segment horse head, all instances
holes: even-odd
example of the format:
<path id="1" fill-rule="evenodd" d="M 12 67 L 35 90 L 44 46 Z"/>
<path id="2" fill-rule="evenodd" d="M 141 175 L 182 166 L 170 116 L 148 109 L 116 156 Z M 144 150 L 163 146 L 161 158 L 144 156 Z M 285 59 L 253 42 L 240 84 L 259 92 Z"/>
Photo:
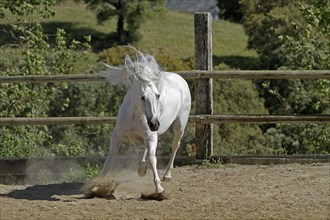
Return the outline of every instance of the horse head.
<path id="1" fill-rule="evenodd" d="M 134 93 L 134 101 L 138 107 L 141 112 L 145 114 L 148 126 L 151 131 L 157 131 L 160 125 L 159 118 L 160 104 L 161 82 L 162 78 L 160 69 L 153 56 L 139 52 L 137 59 L 133 62 L 129 56 L 126 57 L 125 64 L 127 70 L 132 77 L 132 86 Z"/>
<path id="2" fill-rule="evenodd" d="M 160 94 L 156 86 L 152 83 L 149 84 L 145 85 L 142 86 L 142 88 L 140 98 L 142 106 L 142 111 L 145 113 L 147 121 L 148 126 L 151 131 L 157 131 L 160 125 L 159 120 L 159 114 L 160 108 L 159 110 L 160 103 L 159 105 Z"/>

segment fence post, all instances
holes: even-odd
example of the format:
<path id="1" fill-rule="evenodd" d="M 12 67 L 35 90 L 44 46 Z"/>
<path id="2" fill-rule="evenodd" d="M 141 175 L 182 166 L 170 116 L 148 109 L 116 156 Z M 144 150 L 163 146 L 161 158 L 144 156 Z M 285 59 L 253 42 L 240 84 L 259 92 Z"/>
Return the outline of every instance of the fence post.
<path id="1" fill-rule="evenodd" d="M 194 14 L 195 45 L 195 64 L 197 70 L 212 70 L 212 20 L 211 13 L 203 12 L 198 12 Z M 207 79 L 197 79 L 195 82 L 196 114 L 213 114 L 213 94 L 212 78 Z M 196 141 L 196 155 L 197 159 L 203 159 L 212 156 L 213 152 L 213 124 L 202 124 L 196 123 L 196 131 L 195 135 Z"/>

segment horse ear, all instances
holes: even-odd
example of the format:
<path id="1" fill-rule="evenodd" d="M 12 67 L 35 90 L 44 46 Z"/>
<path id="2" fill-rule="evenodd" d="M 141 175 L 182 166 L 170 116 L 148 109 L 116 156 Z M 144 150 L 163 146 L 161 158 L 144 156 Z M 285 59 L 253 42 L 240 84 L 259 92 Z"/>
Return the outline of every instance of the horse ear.
<path id="1" fill-rule="evenodd" d="M 125 65 L 128 71 L 132 73 L 136 72 L 135 71 L 134 65 L 132 59 L 131 61 L 131 57 L 127 55 L 125 59 Z"/>

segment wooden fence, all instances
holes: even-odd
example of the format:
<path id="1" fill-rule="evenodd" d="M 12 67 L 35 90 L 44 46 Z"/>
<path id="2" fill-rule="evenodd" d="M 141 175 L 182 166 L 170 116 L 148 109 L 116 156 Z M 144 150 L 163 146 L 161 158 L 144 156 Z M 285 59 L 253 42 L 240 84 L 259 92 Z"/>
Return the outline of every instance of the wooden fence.
<path id="1" fill-rule="evenodd" d="M 223 79 L 231 78 L 250 79 L 330 79 L 330 70 L 312 71 L 301 70 L 297 71 L 212 71 L 212 56 L 211 19 L 209 13 L 195 13 L 195 46 L 196 66 L 204 70 L 183 71 L 178 73 L 185 78 L 196 80 L 197 91 L 195 95 L 196 103 L 199 103 L 196 114 L 190 116 L 189 121 L 196 124 L 197 155 L 197 159 L 203 159 L 208 151 L 208 156 L 212 156 L 213 148 L 212 124 L 235 123 L 330 123 L 330 115 L 213 115 L 212 104 L 212 79 L 222 78 Z M 15 125 L 36 125 L 81 124 L 112 124 L 116 122 L 116 117 L 60 117 L 14 118 L 0 118 L 0 126 Z M 7 83 L 43 83 L 50 82 L 54 83 L 69 82 L 90 82 L 105 81 L 104 76 L 97 74 L 84 75 L 59 75 L 37 76 L 4 76 L 0 77 L 0 84 Z"/>

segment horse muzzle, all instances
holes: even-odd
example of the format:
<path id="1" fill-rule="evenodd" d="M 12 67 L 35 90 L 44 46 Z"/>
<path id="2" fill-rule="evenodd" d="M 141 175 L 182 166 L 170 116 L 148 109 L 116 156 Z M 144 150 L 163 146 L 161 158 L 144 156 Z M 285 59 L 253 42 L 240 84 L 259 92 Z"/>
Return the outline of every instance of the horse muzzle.
<path id="1" fill-rule="evenodd" d="M 158 120 L 154 120 L 152 121 L 148 121 L 148 125 L 151 131 L 157 131 L 159 128 L 160 124 Z"/>

